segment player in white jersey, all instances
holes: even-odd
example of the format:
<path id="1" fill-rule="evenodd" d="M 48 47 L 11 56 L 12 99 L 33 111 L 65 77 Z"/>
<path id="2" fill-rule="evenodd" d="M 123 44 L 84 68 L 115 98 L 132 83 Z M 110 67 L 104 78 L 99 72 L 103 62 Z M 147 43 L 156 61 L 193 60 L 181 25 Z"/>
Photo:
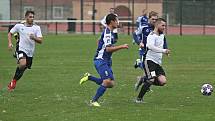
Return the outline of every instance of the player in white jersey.
<path id="1" fill-rule="evenodd" d="M 118 31 L 116 27 L 114 30 L 113 28 L 113 35 L 116 41 L 118 40 Z M 105 15 L 101 21 L 101 23 L 106 29 L 107 26 L 106 21 L 106 17 Z M 110 14 L 111 13 L 117 16 L 117 20 L 118 19 L 118 15 L 115 13 L 115 9 L 114 8 L 110 8 L 109 13 Z M 119 20 L 118 22 L 118 27 L 119 25 Z"/>
<path id="2" fill-rule="evenodd" d="M 24 72 L 27 68 L 30 69 L 32 64 L 33 57 L 35 48 L 35 44 L 37 43 L 41 44 L 42 42 L 42 35 L 40 27 L 33 22 L 35 13 L 32 11 L 26 11 L 25 16 L 25 22 L 23 23 L 18 23 L 12 28 L 8 34 L 8 49 L 11 50 L 13 49 L 12 38 L 12 34 L 17 32 L 18 34 L 19 32 L 19 41 L 17 49 L 16 47 L 17 60 L 18 66 L 17 66 L 15 74 L 12 80 L 8 85 L 8 90 L 11 91 L 14 89 L 15 89 L 17 81 L 21 78 Z"/>
<path id="3" fill-rule="evenodd" d="M 143 98 L 145 94 L 149 88 L 152 84 L 158 86 L 163 86 L 165 85 L 167 81 L 166 78 L 165 73 L 161 65 L 162 61 L 162 55 L 165 54 L 169 55 L 170 51 L 170 50 L 164 47 L 165 40 L 164 31 L 166 26 L 166 22 L 164 19 L 160 18 L 156 21 L 154 30 L 148 35 L 147 40 L 147 45 L 146 43 L 147 50 L 145 59 L 144 64 L 145 62 L 145 72 L 148 80 L 144 82 L 144 84 L 135 102 L 138 103 L 139 103 L 143 102 Z"/>

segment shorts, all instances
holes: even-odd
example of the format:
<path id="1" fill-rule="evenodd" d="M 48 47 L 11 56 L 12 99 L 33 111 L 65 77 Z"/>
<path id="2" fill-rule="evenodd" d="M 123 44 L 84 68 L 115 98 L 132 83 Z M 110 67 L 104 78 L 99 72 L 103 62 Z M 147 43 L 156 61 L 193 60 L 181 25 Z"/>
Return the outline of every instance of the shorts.
<path id="1" fill-rule="evenodd" d="M 26 65 L 28 69 L 31 69 L 33 58 L 34 57 L 28 57 L 26 53 L 22 51 L 16 51 L 17 57 L 16 55 L 18 62 L 16 63 L 19 63 L 19 60 L 25 58 L 26 58 L 27 64 Z"/>
<path id="2" fill-rule="evenodd" d="M 165 76 L 165 73 L 162 67 L 158 64 L 157 64 L 150 60 L 146 60 L 144 61 L 145 65 L 145 68 L 144 68 L 146 75 L 148 79 L 156 77 L 160 77 L 158 76 L 163 75 Z"/>
<path id="3" fill-rule="evenodd" d="M 95 61 L 94 59 L 94 64 L 96 69 L 102 80 L 109 79 L 114 80 L 114 77 L 113 72 L 111 66 L 112 65 L 107 62 L 101 59 L 96 59 Z"/>

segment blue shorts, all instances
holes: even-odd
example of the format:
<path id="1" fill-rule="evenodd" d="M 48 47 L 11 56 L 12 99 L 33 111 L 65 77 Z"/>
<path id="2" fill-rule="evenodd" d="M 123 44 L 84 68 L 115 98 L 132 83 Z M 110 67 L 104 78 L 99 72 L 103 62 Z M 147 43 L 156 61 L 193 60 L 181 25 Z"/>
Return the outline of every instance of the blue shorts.
<path id="1" fill-rule="evenodd" d="M 109 79 L 114 80 L 114 78 L 111 66 L 111 62 L 109 63 L 101 59 L 97 59 L 99 60 L 94 60 L 94 64 L 96 69 L 100 76 L 102 80 Z"/>

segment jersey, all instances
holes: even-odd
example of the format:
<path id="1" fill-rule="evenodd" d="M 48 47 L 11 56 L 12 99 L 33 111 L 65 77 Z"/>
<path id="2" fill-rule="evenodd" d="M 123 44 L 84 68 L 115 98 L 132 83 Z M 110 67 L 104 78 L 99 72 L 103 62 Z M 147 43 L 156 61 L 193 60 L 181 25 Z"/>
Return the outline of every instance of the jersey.
<path id="1" fill-rule="evenodd" d="M 148 17 L 145 15 L 141 16 L 139 16 L 136 21 L 137 28 L 141 28 L 139 27 L 144 26 L 148 24 Z"/>
<path id="2" fill-rule="evenodd" d="M 19 32 L 19 38 L 20 36 L 19 40 L 18 47 L 17 46 L 18 51 L 22 51 L 25 52 L 28 57 L 33 57 L 34 52 L 35 48 L 35 41 L 31 39 L 30 38 L 30 34 L 32 34 L 36 37 L 42 37 L 42 35 L 40 27 L 38 25 L 34 24 L 31 26 L 26 26 L 25 23 L 19 23 L 15 25 L 10 31 L 11 34 L 12 32 L 12 34 L 17 32 L 18 34 Z"/>
<path id="3" fill-rule="evenodd" d="M 157 64 L 161 65 L 162 61 L 162 57 L 163 53 L 167 50 L 165 49 L 164 48 L 166 39 L 165 41 L 165 35 L 161 33 L 162 34 L 158 35 L 153 32 L 152 32 L 148 35 L 147 40 L 146 48 L 147 46 L 146 60 L 150 60 Z"/>
<path id="4" fill-rule="evenodd" d="M 115 42 L 113 34 L 113 32 L 111 32 L 109 28 L 105 28 L 98 43 L 98 47 L 95 55 L 94 60 L 99 59 L 105 60 L 107 62 L 111 62 L 111 60 L 112 52 L 108 52 L 106 51 L 106 47 L 114 46 Z"/>

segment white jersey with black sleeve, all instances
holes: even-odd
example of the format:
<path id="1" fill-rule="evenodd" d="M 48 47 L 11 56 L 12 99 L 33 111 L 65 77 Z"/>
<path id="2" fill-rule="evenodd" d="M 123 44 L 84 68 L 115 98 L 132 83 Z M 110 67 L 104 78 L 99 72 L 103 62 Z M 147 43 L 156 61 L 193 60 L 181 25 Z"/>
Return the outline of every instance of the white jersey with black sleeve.
<path id="1" fill-rule="evenodd" d="M 162 57 L 163 53 L 167 50 L 165 49 L 164 48 L 164 41 L 165 35 L 163 34 L 157 35 L 156 33 L 152 32 L 148 35 L 147 39 L 147 43 L 146 46 L 148 50 L 146 56 L 146 60 L 150 60 L 153 61 L 153 62 L 158 64 L 161 65 L 162 61 Z"/>
<path id="2" fill-rule="evenodd" d="M 15 25 L 10 31 L 11 34 L 12 32 L 12 34 L 17 32 L 18 34 L 19 32 L 20 39 L 18 44 L 19 48 L 18 46 L 18 51 L 22 51 L 26 53 L 28 57 L 33 57 L 34 52 L 35 48 L 35 41 L 31 39 L 30 40 L 30 35 L 32 34 L 36 37 L 42 37 L 42 35 L 41 31 L 40 26 L 39 26 L 35 24 L 34 24 L 31 26 L 26 26 L 26 24 L 24 23 L 19 23 Z"/>

